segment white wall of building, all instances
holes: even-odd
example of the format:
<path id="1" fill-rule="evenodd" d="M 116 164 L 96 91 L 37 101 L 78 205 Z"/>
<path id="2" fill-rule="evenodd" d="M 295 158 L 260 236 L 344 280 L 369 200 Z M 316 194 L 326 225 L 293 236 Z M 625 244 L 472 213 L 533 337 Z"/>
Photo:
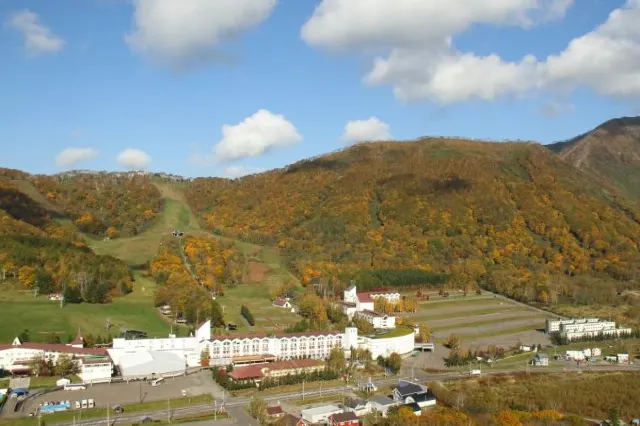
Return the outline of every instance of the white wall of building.
<path id="1" fill-rule="evenodd" d="M 406 335 L 397 337 L 376 339 L 367 337 L 361 337 L 359 347 L 362 348 L 367 349 L 371 352 L 373 360 L 380 356 L 387 357 L 394 352 L 401 355 L 409 353 L 413 351 L 415 346 L 415 336 L 412 332 Z"/>

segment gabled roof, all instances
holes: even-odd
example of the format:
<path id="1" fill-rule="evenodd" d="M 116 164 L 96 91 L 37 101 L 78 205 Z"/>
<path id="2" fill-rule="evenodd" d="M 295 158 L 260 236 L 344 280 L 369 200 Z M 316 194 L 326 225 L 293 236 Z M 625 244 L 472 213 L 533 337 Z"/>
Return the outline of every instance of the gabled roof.
<path id="1" fill-rule="evenodd" d="M 420 385 L 413 383 L 403 383 L 396 388 L 396 390 L 400 396 L 410 396 L 416 394 L 421 394 L 427 392 Z"/>
<path id="2" fill-rule="evenodd" d="M 274 305 L 282 307 L 285 306 L 288 302 L 287 300 L 279 298 L 280 299 L 276 299 L 273 303 Z"/>
<path id="3" fill-rule="evenodd" d="M 308 359 L 299 359 L 301 360 L 279 361 L 270 363 L 256 364 L 236 368 L 227 374 L 234 380 L 243 380 L 260 378 L 264 376 L 265 372 L 270 371 L 286 370 L 304 368 L 319 367 L 324 365 L 323 361 Z"/>
<path id="4" fill-rule="evenodd" d="M 345 412 L 332 415 L 330 417 L 333 421 L 338 423 L 355 421 L 357 420 L 357 416 L 353 412 L 349 411 Z"/>
<path id="5" fill-rule="evenodd" d="M 384 396 L 378 395 L 380 396 L 375 396 L 371 398 L 371 401 L 383 406 L 397 405 L 398 403 L 395 401 L 385 396 Z"/>
<path id="6" fill-rule="evenodd" d="M 78 332 L 75 338 L 70 344 L 71 345 L 84 345 L 84 341 L 80 331 L 79 329 Z"/>
<path id="7" fill-rule="evenodd" d="M 359 313 L 373 317 L 387 317 L 387 315 L 382 313 L 380 313 L 370 310 L 363 310 Z"/>
<path id="8" fill-rule="evenodd" d="M 356 288 L 356 285 L 355 284 L 351 284 L 345 291 L 350 291 Z"/>

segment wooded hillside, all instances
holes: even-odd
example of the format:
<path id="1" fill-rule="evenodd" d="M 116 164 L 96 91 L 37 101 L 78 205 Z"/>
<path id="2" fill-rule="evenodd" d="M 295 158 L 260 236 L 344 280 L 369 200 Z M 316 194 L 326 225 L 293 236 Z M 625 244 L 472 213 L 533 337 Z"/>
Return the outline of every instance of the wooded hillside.
<path id="1" fill-rule="evenodd" d="M 41 295 L 62 291 L 64 287 L 76 290 L 76 300 L 81 299 L 94 303 L 107 302 L 113 297 L 129 293 L 132 287 L 132 278 L 128 267 L 117 259 L 107 256 L 96 256 L 86 245 L 70 224 L 63 224 L 52 219 L 49 212 L 18 189 L 4 173 L 0 177 L 0 267 L 0 277 L 2 281 L 15 280 L 25 289 L 37 289 Z"/>
<path id="2" fill-rule="evenodd" d="M 39 192 L 51 203 L 61 208 L 66 216 L 70 218 L 81 231 L 100 236 L 114 237 L 137 235 L 163 210 L 163 202 L 160 193 L 147 175 L 104 173 L 73 173 L 49 176 L 39 175 L 31 177 L 31 181 Z"/>
<path id="3" fill-rule="evenodd" d="M 559 299 L 578 304 L 614 303 L 617 289 L 634 287 L 640 265 L 640 212 L 621 201 L 616 201 L 595 181 L 540 145 L 529 143 L 486 143 L 475 141 L 435 138 L 402 143 L 386 142 L 360 144 L 336 153 L 297 163 L 286 168 L 235 180 L 195 179 L 187 193 L 191 205 L 208 228 L 220 234 L 260 244 L 272 244 L 281 248 L 305 284 L 318 277 L 328 278 L 338 291 L 361 270 L 418 268 L 428 272 L 450 274 L 449 286 L 472 287 L 478 284 L 522 300 L 550 303 Z"/>

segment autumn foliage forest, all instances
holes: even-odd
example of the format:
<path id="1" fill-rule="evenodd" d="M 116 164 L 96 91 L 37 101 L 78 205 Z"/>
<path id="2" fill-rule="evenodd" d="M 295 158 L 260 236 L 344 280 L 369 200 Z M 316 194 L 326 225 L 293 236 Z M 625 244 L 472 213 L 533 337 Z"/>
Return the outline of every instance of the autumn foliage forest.
<path id="1" fill-rule="evenodd" d="M 0 175 L 0 256 L 0 278 L 17 280 L 21 288 L 37 290 L 42 294 L 61 292 L 64 285 L 78 289 L 81 298 L 88 302 L 97 303 L 108 302 L 111 298 L 129 293 L 132 288 L 132 276 L 126 264 L 110 256 L 98 256 L 94 254 L 71 224 L 54 220 L 51 213 L 20 191 L 12 182 L 16 179 L 22 179 L 26 176 L 20 172 L 3 169 Z"/>
<path id="2" fill-rule="evenodd" d="M 304 284 L 320 278 L 327 279 L 337 294 L 357 275 L 362 285 L 370 286 L 366 271 L 410 269 L 447 277 L 447 286 L 471 289 L 479 285 L 523 301 L 544 304 L 566 303 L 581 306 L 619 303 L 617 291 L 636 287 L 640 260 L 640 212 L 621 198 L 612 196 L 586 174 L 577 170 L 541 145 L 530 143 L 495 143 L 438 138 L 399 143 L 384 142 L 360 144 L 332 154 L 296 163 L 286 168 L 233 180 L 196 178 L 186 191 L 190 205 L 209 229 L 224 236 L 279 247 Z"/>
<path id="3" fill-rule="evenodd" d="M 220 295 L 224 294 L 224 289 L 238 284 L 243 279 L 244 256 L 234 245 L 209 236 L 187 236 L 184 240 L 169 236 L 164 238 L 157 255 L 150 264 L 150 273 L 159 285 L 155 298 L 156 305 L 170 305 L 173 311 L 193 324 L 210 317 L 213 309 L 212 295 L 216 294 Z"/>
<path id="4" fill-rule="evenodd" d="M 38 175 L 31 178 L 35 187 L 48 201 L 64 210 L 65 215 L 71 219 L 79 230 L 97 236 L 115 238 L 119 236 L 130 236 L 139 234 L 163 210 L 163 201 L 157 188 L 153 185 L 149 176 L 143 175 L 106 173 L 69 173 L 50 176 Z"/>

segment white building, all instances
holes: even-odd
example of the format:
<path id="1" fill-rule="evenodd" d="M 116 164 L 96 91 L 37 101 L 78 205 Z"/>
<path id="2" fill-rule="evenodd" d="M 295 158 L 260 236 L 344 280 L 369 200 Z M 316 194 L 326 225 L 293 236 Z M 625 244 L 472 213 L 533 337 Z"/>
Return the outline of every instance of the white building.
<path id="1" fill-rule="evenodd" d="M 547 354 L 539 353 L 538 353 L 534 359 L 533 357 L 532 364 L 532 365 L 537 366 L 542 366 L 544 367 L 549 366 L 549 358 Z"/>
<path id="2" fill-rule="evenodd" d="M 166 338 L 154 338 L 136 339 L 114 338 L 112 348 L 107 350 L 113 361 L 118 367 L 122 376 L 128 378 L 154 376 L 173 376 L 184 373 L 187 368 L 200 366 L 201 351 L 203 344 L 211 338 L 211 326 L 210 321 L 205 321 L 196 331 L 195 336 L 181 337 L 170 335 Z"/>
<path id="3" fill-rule="evenodd" d="M 356 313 L 357 317 L 366 319 L 374 328 L 379 329 L 388 329 L 395 328 L 395 317 L 387 314 L 375 312 L 373 311 L 365 310 Z"/>
<path id="4" fill-rule="evenodd" d="M 314 359 L 324 359 L 328 357 L 331 350 L 335 347 L 343 348 L 344 335 L 338 331 L 317 331 L 319 332 L 263 334 L 216 336 L 201 344 L 202 348 L 209 351 L 211 359 L 228 358 L 240 360 L 244 357 L 270 357 L 287 360 L 303 357 L 308 357 Z"/>
<path id="5" fill-rule="evenodd" d="M 310 423 L 315 424 L 323 422 L 328 422 L 331 415 L 342 413 L 344 410 L 337 406 L 333 405 L 323 406 L 317 407 L 301 410 L 301 416 L 303 420 Z"/>
<path id="6" fill-rule="evenodd" d="M 546 326 L 547 333 L 559 332 L 562 337 L 570 341 L 578 339 L 595 337 L 603 335 L 604 336 L 618 337 L 622 335 L 630 334 L 632 332 L 631 328 L 616 328 L 616 323 L 613 321 L 602 321 L 598 318 L 579 318 L 581 319 L 558 320 L 547 319 Z"/>
<path id="7" fill-rule="evenodd" d="M 344 291 L 343 300 L 340 304 L 342 311 L 347 315 L 349 319 L 353 319 L 356 314 L 362 318 L 366 319 L 375 328 L 395 328 L 395 317 L 393 316 L 376 313 L 374 310 L 374 299 L 383 298 L 390 302 L 395 303 L 399 301 L 401 296 L 396 292 L 380 292 L 358 293 L 354 283 Z"/>
<path id="8" fill-rule="evenodd" d="M 79 377 L 85 382 L 94 382 L 109 381 L 113 373 L 113 365 L 106 350 L 102 348 L 82 348 L 82 339 L 79 335 L 71 344 L 51 344 L 27 342 L 23 343 L 17 338 L 9 345 L 0 345 L 0 368 L 13 373 L 31 373 L 30 361 L 41 356 L 44 360 L 51 360 L 55 365 L 62 354 L 69 356 L 76 361 L 79 368 Z"/>

